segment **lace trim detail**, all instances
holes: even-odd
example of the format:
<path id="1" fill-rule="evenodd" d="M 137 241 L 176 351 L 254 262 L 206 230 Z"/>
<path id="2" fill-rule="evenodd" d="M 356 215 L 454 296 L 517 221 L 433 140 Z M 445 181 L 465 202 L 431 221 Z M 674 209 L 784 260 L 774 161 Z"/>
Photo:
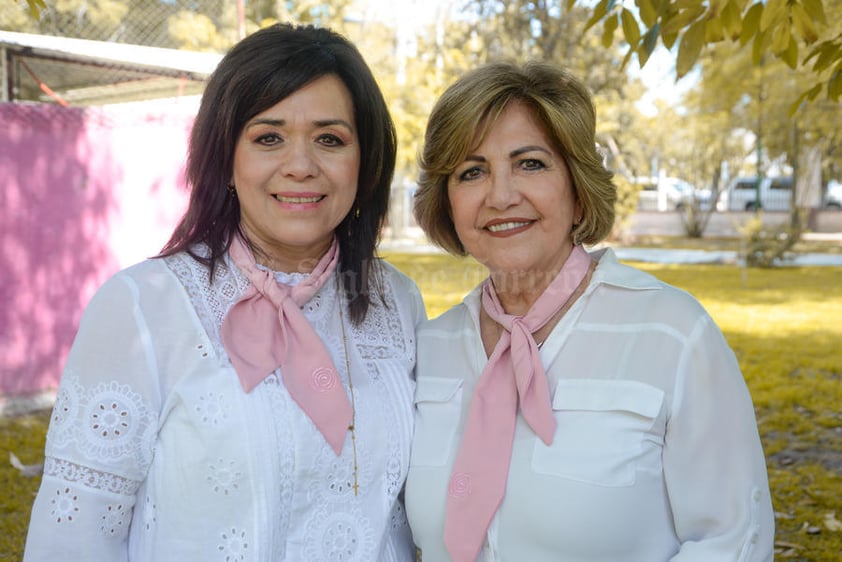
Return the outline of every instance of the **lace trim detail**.
<path id="1" fill-rule="evenodd" d="M 228 361 L 228 357 L 222 345 L 220 333 L 221 324 L 230 307 L 240 298 L 249 285 L 248 280 L 226 259 L 218 261 L 213 285 L 211 285 L 208 269 L 188 254 L 183 252 L 164 258 L 165 263 L 183 286 L 204 330 L 208 336 L 218 357 Z M 207 253 L 206 247 L 196 247 L 196 253 L 203 255 Z"/>
<path id="2" fill-rule="evenodd" d="M 56 478 L 68 483 L 74 483 L 93 490 L 128 496 L 134 495 L 142 482 L 133 480 L 57 458 L 49 456 L 45 458 L 44 475 Z"/>
<path id="3" fill-rule="evenodd" d="M 354 339 L 357 344 L 361 357 L 368 362 L 372 373 L 378 373 L 373 367 L 376 360 L 395 357 L 396 352 L 402 357 L 409 357 L 415 350 L 408 350 L 393 291 L 389 288 L 384 296 L 385 304 L 375 300 L 370 307 L 365 319 L 361 325 L 353 327 Z"/>
<path id="4" fill-rule="evenodd" d="M 141 474 L 145 473 L 152 460 L 154 436 L 156 429 L 156 416 L 142 397 L 129 386 L 116 381 L 102 382 L 91 388 L 81 385 L 79 374 L 69 368 L 63 376 L 61 386 L 53 409 L 52 418 L 47 437 L 47 441 L 52 451 L 73 445 L 87 458 L 96 461 L 110 461 L 120 459 L 132 459 L 132 465 L 137 467 Z"/>

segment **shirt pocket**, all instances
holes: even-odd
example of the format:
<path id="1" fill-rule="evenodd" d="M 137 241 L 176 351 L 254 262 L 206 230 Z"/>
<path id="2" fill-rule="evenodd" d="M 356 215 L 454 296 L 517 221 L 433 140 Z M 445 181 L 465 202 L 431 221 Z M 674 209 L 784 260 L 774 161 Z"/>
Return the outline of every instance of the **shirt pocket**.
<path id="1" fill-rule="evenodd" d="M 635 482 L 637 467 L 643 454 L 644 442 L 651 439 L 650 433 L 663 404 L 664 394 L 660 389 L 637 381 L 615 380 L 567 379 L 558 382 L 552 405 L 557 423 L 557 427 L 553 442 L 549 447 L 536 437 L 533 451 L 532 468 L 537 473 L 552 475 L 591 484 L 614 487 L 632 486 Z"/>
<path id="2" fill-rule="evenodd" d="M 460 422 L 462 403 L 462 379 L 424 376 L 417 379 L 415 394 L 415 430 L 411 452 L 410 466 L 424 466 L 431 467 L 444 465 L 451 450 Z"/>

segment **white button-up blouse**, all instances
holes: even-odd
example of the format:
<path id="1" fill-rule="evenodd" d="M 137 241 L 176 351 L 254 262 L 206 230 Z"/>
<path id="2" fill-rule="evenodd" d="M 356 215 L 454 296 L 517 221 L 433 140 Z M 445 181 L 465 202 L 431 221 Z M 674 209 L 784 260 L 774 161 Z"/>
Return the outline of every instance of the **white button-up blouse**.
<path id="1" fill-rule="evenodd" d="M 774 523 L 764 458 L 751 400 L 734 355 L 717 327 L 695 298 L 644 273 L 619 263 L 610 248 L 593 256 L 600 261 L 586 290 L 556 326 L 541 348 L 558 429 L 551 446 L 546 446 L 519 416 L 505 497 L 490 527 L 480 560 L 514 562 L 742 562 L 772 560 Z M 450 561 L 443 542 L 445 502 L 449 479 L 475 385 L 487 360 L 479 332 L 480 290 L 476 289 L 459 305 L 419 329 L 416 400 L 416 425 L 406 497 L 410 525 L 425 562 Z"/>
<path id="2" fill-rule="evenodd" d="M 302 410 L 292 401 L 277 370 L 250 392 L 245 394 L 220 342 L 219 327 L 228 308 L 241 296 L 249 282 L 228 260 L 220 264 L 212 284 L 206 268 L 184 253 L 169 258 L 146 261 L 117 274 L 99 290 L 87 308 L 63 374 L 47 438 L 45 472 L 31 517 L 24 561 L 147 562 L 260 562 L 303 561 L 412 562 L 415 553 L 400 495 L 409 464 L 416 326 L 426 315 L 415 283 L 387 264 L 382 265 L 385 303 L 375 298 L 363 325 L 352 327 L 345 314 L 347 345 L 343 343 L 337 284 L 332 278 L 302 310 L 327 346 L 347 390 L 348 384 L 345 356 L 348 352 L 354 392 L 356 455 L 349 435 L 338 457 Z M 355 471 L 360 495 L 354 495 Z"/>

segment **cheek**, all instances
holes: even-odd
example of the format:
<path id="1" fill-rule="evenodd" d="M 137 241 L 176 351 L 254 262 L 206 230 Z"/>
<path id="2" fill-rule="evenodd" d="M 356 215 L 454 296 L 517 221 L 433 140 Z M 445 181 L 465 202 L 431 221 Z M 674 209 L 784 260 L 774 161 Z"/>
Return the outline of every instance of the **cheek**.
<path id="1" fill-rule="evenodd" d="M 468 212 L 469 204 L 468 200 L 463 194 L 455 195 L 449 191 L 448 196 L 448 200 L 450 211 L 450 217 L 453 222 L 455 229 L 460 238 L 467 227 Z"/>

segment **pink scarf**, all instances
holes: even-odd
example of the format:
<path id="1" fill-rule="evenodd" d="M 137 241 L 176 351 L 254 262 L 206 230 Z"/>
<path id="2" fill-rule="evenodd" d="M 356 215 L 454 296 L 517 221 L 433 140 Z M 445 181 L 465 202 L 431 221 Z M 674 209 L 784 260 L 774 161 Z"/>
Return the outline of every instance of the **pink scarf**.
<path id="1" fill-rule="evenodd" d="M 532 334 L 546 324 L 566 303 L 587 274 L 592 260 L 580 245 L 576 245 L 560 272 L 523 317 L 505 314 L 489 277 L 482 286 L 482 303 L 486 313 L 504 329 L 474 390 L 464 433 L 451 475 L 446 506 L 445 529 L 445 544 L 455 562 L 475 562 L 484 541 L 488 527 L 504 496 L 510 463 L 519 402 L 522 415 L 536 434 L 548 445 L 552 443 L 557 424 L 551 406 L 547 380 L 537 345 Z"/>
<path id="2" fill-rule="evenodd" d="M 234 237 L 229 252 L 232 260 L 252 283 L 240 300 L 233 305 L 224 319 L 221 328 L 222 342 L 237 373 L 244 391 L 249 392 L 279 366 L 284 384 L 291 396 L 312 421 L 339 456 L 352 418 L 352 407 L 332 360 L 323 342 L 299 308 L 312 298 L 331 276 L 338 262 L 338 244 L 336 239 L 312 271 L 302 282 L 292 287 L 276 282 L 273 273 L 257 268 L 253 254 L 238 235 Z"/>

